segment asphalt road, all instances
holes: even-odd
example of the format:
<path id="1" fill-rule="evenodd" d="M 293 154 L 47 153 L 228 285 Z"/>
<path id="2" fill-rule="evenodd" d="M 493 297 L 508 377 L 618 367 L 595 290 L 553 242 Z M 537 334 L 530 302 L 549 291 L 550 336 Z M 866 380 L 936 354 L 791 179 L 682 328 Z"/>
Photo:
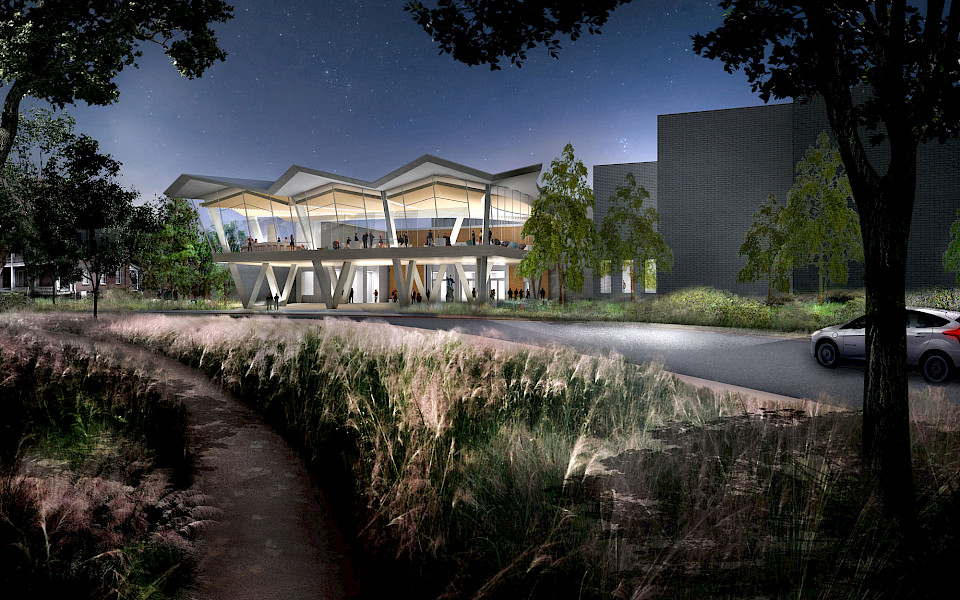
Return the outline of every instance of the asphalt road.
<path id="1" fill-rule="evenodd" d="M 397 325 L 438 330 L 455 330 L 496 339 L 541 345 L 557 344 L 569 346 L 586 353 L 620 353 L 633 363 L 660 361 L 665 369 L 673 372 L 782 395 L 860 407 L 862 403 L 864 363 L 846 363 L 834 369 L 821 368 L 809 352 L 809 338 L 751 334 L 701 328 L 641 323 L 563 323 L 534 321 L 399 317 L 382 317 L 384 321 Z M 960 381 L 955 373 L 949 384 L 939 386 L 952 401 L 960 401 Z M 929 388 L 916 369 L 909 371 L 909 385 L 917 391 Z"/>

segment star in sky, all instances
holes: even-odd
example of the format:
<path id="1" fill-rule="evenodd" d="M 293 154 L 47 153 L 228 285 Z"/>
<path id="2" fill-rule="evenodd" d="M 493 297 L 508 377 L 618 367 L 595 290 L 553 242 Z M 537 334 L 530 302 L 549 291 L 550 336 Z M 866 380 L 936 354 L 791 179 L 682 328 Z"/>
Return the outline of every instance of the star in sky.
<path id="1" fill-rule="evenodd" d="M 656 160 L 656 115 L 761 104 L 741 75 L 725 74 L 720 64 L 694 55 L 690 35 L 718 27 L 723 17 L 715 2 L 696 0 L 648 0 L 617 8 L 600 35 L 565 41 L 558 61 L 541 48 L 530 51 L 523 67 L 492 72 L 485 67 L 467 67 L 442 54 L 402 9 L 403 1 L 337 2 L 234 0 L 236 18 L 216 28 L 218 38 L 229 56 L 195 81 L 183 79 L 156 48 L 146 47 L 140 69 L 129 69 L 119 76 L 120 102 L 106 107 L 67 107 L 77 120 L 77 130 L 99 139 L 103 148 L 123 163 L 123 183 L 137 188 L 146 200 L 158 195 L 182 173 L 274 180 L 293 163 L 371 181 L 427 152 L 492 173 L 540 162 L 547 166 L 569 141 L 585 165 Z"/>

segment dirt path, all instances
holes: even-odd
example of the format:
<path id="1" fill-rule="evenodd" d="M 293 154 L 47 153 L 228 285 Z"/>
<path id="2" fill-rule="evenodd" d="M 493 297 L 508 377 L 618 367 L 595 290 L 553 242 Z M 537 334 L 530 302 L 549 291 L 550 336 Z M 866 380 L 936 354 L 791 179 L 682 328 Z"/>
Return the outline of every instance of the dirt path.
<path id="1" fill-rule="evenodd" d="M 291 448 L 250 409 L 220 389 L 203 374 L 176 361 L 134 346 L 117 342 L 105 342 L 59 333 L 47 334 L 51 339 L 97 349 L 131 368 L 145 370 L 162 386 L 180 397 L 190 412 L 190 424 L 199 461 L 195 487 L 212 497 L 212 504 L 224 511 L 215 524 L 201 535 L 197 586 L 187 597 L 198 599 L 261 600 L 284 600 L 346 598 L 355 592 L 351 568 L 329 510 L 313 480 Z"/>

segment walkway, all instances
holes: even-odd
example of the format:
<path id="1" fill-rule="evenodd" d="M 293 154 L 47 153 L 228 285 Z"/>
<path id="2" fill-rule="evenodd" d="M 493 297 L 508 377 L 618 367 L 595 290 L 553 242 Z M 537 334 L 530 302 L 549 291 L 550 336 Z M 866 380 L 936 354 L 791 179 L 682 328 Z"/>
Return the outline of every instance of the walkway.
<path id="1" fill-rule="evenodd" d="M 207 600 L 285 600 L 346 598 L 355 591 L 349 560 L 323 497 L 300 460 L 275 431 L 261 421 L 259 416 L 215 385 L 205 375 L 174 360 L 131 345 L 68 335 L 59 332 L 46 334 L 56 340 L 82 346 L 111 355 L 123 365 L 144 371 L 157 381 L 163 390 L 177 395 L 187 407 L 199 462 L 195 488 L 212 497 L 211 504 L 224 511 L 215 524 L 201 535 L 197 586 L 188 597 Z"/>

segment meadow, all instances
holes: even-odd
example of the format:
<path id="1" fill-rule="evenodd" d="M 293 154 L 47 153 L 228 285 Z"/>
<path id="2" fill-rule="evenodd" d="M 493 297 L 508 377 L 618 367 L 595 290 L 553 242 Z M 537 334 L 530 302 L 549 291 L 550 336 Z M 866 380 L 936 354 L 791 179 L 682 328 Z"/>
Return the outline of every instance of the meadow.
<path id="1" fill-rule="evenodd" d="M 319 324 L 296 321 L 140 315 L 64 322 L 61 327 L 148 346 L 202 370 L 254 407 L 283 432 L 328 491 L 356 551 L 366 594 L 437 598 L 604 598 L 818 598 L 935 597 L 959 551 L 959 410 L 934 389 L 910 399 L 919 518 L 909 539 L 883 519 L 871 486 L 861 472 L 857 449 L 861 415 L 848 411 L 804 412 L 799 405 L 750 410 L 742 398 L 687 387 L 655 365 L 633 366 L 618 357 L 587 357 L 562 349 L 529 349 L 466 341 L 454 334 L 413 332 L 394 327 L 329 320 Z"/>
<path id="2" fill-rule="evenodd" d="M 0 586 L 6 597 L 135 598 L 175 598 L 194 580 L 193 536 L 204 526 L 214 510 L 204 505 L 204 496 L 190 487 L 193 477 L 193 457 L 187 441 L 186 412 L 182 404 L 159 393 L 145 374 L 120 368 L 112 358 L 63 345 L 28 332 L 23 323 L 7 317 L 0 326 L 0 404 L 4 413 L 0 427 L 0 567 Z"/>

